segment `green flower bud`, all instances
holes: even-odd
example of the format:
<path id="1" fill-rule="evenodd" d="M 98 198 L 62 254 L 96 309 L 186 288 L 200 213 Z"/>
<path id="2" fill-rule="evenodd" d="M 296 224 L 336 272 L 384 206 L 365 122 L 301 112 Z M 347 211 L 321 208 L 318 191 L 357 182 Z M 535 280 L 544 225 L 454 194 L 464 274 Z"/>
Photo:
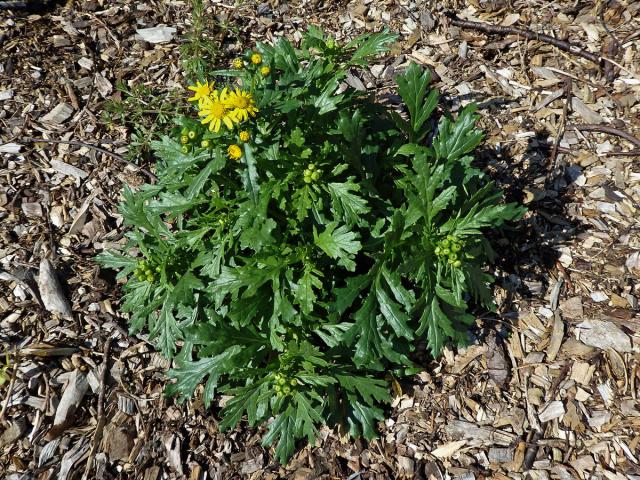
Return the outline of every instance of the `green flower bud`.
<path id="1" fill-rule="evenodd" d="M 308 165 L 308 170 L 313 171 L 316 167 L 314 166 L 316 165 L 312 163 Z"/>
<path id="2" fill-rule="evenodd" d="M 181 149 L 182 153 L 186 154 L 189 153 L 189 147 L 187 145 L 183 145 Z"/>
<path id="3" fill-rule="evenodd" d="M 304 182 L 307 183 L 311 183 L 312 181 L 311 177 L 309 177 L 305 176 L 304 178 Z"/>
<path id="4" fill-rule="evenodd" d="M 311 176 L 312 172 L 311 169 L 305 169 L 303 172 L 304 177 Z"/>
<path id="5" fill-rule="evenodd" d="M 461 249 L 462 248 L 460 244 L 458 243 L 453 243 L 450 248 L 452 252 L 459 252 Z"/>
<path id="6" fill-rule="evenodd" d="M 282 393 L 286 396 L 291 394 L 291 388 L 288 386 L 284 386 L 282 389 Z"/>
<path id="7" fill-rule="evenodd" d="M 186 135 L 182 135 L 180 139 L 180 142 L 183 144 L 187 144 L 189 141 L 189 137 Z"/>
<path id="8" fill-rule="evenodd" d="M 314 181 L 317 181 L 320 177 L 320 171 L 317 170 L 313 172 L 311 176 Z"/>
<path id="9" fill-rule="evenodd" d="M 158 265 L 155 269 L 155 271 L 159 273 L 160 271 L 161 273 L 161 267 L 159 266 Z"/>
<path id="10" fill-rule="evenodd" d="M 457 268 L 461 267 L 462 263 L 460 260 L 455 260 L 457 261 L 453 262 L 453 267 Z"/>
<path id="11" fill-rule="evenodd" d="M 153 282 L 154 280 L 154 276 L 152 275 L 148 275 L 147 274 L 146 279 L 149 282 Z"/>
<path id="12" fill-rule="evenodd" d="M 449 248 L 444 248 L 442 251 L 442 255 L 447 256 L 451 253 Z"/>
<path id="13" fill-rule="evenodd" d="M 210 146 L 210 141 L 207 139 L 201 141 L 201 147 L 204 148 L 209 148 Z"/>
<path id="14" fill-rule="evenodd" d="M 452 252 L 449 256 L 449 260 L 452 261 L 454 261 L 458 259 L 457 254 L 453 253 Z"/>
<path id="15" fill-rule="evenodd" d="M 275 384 L 274 389 L 276 392 L 277 393 L 281 393 L 282 389 L 283 388 L 279 385 L 276 385 Z"/>
<path id="16" fill-rule="evenodd" d="M 437 255 L 440 255 L 442 250 L 441 249 L 438 245 L 433 252 Z"/>
<path id="17" fill-rule="evenodd" d="M 186 127 L 183 127 L 181 131 L 181 135 L 187 135 L 189 131 L 190 130 Z"/>
<path id="18" fill-rule="evenodd" d="M 296 386 L 298 383 L 296 379 L 295 378 L 290 380 L 290 385 L 292 386 Z"/>
<path id="19" fill-rule="evenodd" d="M 189 139 L 194 139 L 196 136 L 197 135 L 195 131 L 194 130 L 190 130 L 192 131 L 189 131 L 187 135 Z"/>
<path id="20" fill-rule="evenodd" d="M 448 248 L 450 244 L 450 241 L 447 239 L 445 239 L 441 241 L 441 246 L 445 248 Z"/>

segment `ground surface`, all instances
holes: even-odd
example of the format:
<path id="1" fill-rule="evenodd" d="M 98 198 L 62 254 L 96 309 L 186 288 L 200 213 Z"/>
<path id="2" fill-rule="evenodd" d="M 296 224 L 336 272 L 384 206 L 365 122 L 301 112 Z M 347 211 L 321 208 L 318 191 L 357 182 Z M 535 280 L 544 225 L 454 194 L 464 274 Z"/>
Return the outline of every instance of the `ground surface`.
<path id="1" fill-rule="evenodd" d="M 184 87 L 178 47 L 189 28 L 189 5 L 179 1 L 91 0 L 71 3 L 42 15 L 19 16 L 0 10 L 0 342 L 11 357 L 0 392 L 0 479 L 82 478 L 102 479 L 219 478 L 536 478 L 640 478 L 640 327 L 638 309 L 640 258 L 640 173 L 638 147 L 616 135 L 575 130 L 570 124 L 608 126 L 640 137 L 640 3 L 631 1 L 591 2 L 548 1 L 444 2 L 447 9 L 462 18 L 522 27 L 569 40 L 585 49 L 612 58 L 622 67 L 603 71 L 589 61 L 539 41 L 524 41 L 513 35 L 489 35 L 448 25 L 443 6 L 402 0 L 356 3 L 299 2 L 225 5 L 218 1 L 205 4 L 227 59 L 240 48 L 284 34 L 296 40 L 307 23 L 316 23 L 341 38 L 387 26 L 401 35 L 391 55 L 365 73 L 348 79 L 354 86 L 383 89 L 410 59 L 434 68 L 447 108 L 454 112 L 471 100 L 479 103 L 487 140 L 478 159 L 513 198 L 531 207 L 527 219 L 496 240 L 502 257 L 497 265 L 499 313 L 479 314 L 475 344 L 464 350 L 447 350 L 441 360 L 424 365 L 426 371 L 403 385 L 376 442 L 350 442 L 327 429 L 316 445 L 304 446 L 287 467 L 278 466 L 260 443 L 260 432 L 240 427 L 227 435 L 218 432 L 215 414 L 195 400 L 179 407 L 162 395 L 167 365 L 142 336 L 127 336 L 125 319 L 118 312 L 118 289 L 110 272 L 101 272 L 91 258 L 106 247 L 120 244 L 123 231 L 116 207 L 122 185 L 145 182 L 145 173 L 123 161 L 79 145 L 28 143 L 27 137 L 87 142 L 124 155 L 131 144 L 144 153 L 145 138 L 168 104 L 151 103 L 140 118 L 104 118 L 107 100 L 125 101 L 127 96 L 114 88 L 121 80 L 131 89 L 142 84 L 169 103 L 176 88 Z M 52 260 L 74 313 L 66 318 L 49 314 L 36 281 L 46 271 L 41 258 Z M 152 44 L 136 36 L 136 29 L 160 26 L 175 27 L 167 43 Z M 102 442 L 95 441 L 96 427 L 103 428 Z M 223 38 L 219 26 L 230 25 Z"/>

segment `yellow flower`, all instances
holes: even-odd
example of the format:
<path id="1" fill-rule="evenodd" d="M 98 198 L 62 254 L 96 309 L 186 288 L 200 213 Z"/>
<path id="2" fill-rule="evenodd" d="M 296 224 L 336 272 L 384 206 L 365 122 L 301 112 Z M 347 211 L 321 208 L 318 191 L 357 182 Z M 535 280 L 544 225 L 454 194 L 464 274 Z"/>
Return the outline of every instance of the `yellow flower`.
<path id="1" fill-rule="evenodd" d="M 242 155 L 242 152 L 241 147 L 235 144 L 231 144 L 228 148 L 227 151 L 228 155 L 231 159 L 236 160 L 240 159 Z"/>
<path id="2" fill-rule="evenodd" d="M 238 70 L 243 68 L 244 64 L 243 65 L 243 60 L 240 58 L 235 58 L 232 62 L 232 66 L 234 69 L 238 69 Z"/>
<path id="3" fill-rule="evenodd" d="M 227 103 L 227 91 L 225 87 L 221 92 L 214 90 L 209 96 L 204 98 L 200 106 L 199 116 L 205 117 L 201 121 L 202 124 L 209 124 L 209 130 L 218 133 L 223 122 L 229 130 L 233 128 L 233 121 L 237 121 L 233 115 Z"/>
<path id="4" fill-rule="evenodd" d="M 260 71 L 263 76 L 265 76 L 269 75 L 270 71 L 270 67 L 268 66 L 264 66 L 262 67 L 261 67 Z"/>
<path id="5" fill-rule="evenodd" d="M 215 82 L 210 83 L 206 80 L 202 85 L 198 80 L 195 86 L 188 86 L 188 89 L 193 91 L 194 95 L 187 100 L 193 102 L 197 102 L 201 103 L 203 99 L 210 95 Z"/>
<path id="6" fill-rule="evenodd" d="M 225 103 L 226 103 L 227 108 L 232 109 L 231 114 L 230 114 L 236 122 L 244 121 L 248 119 L 249 115 L 254 116 L 259 111 L 255 106 L 254 101 L 250 92 L 244 91 L 237 88 L 233 91 L 229 92 Z"/>
<path id="7" fill-rule="evenodd" d="M 240 141 L 247 143 L 250 139 L 250 134 L 248 131 L 244 130 L 239 133 L 239 137 Z"/>
<path id="8" fill-rule="evenodd" d="M 256 53 L 255 53 L 251 55 L 251 61 L 254 65 L 258 65 L 262 62 L 262 58 L 260 54 Z"/>

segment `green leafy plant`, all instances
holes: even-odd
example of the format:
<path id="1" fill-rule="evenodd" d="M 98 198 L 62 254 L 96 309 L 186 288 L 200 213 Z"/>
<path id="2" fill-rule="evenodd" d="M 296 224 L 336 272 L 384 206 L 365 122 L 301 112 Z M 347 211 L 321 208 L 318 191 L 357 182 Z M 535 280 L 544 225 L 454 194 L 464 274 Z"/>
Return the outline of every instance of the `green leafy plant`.
<path id="1" fill-rule="evenodd" d="M 231 25 L 224 24 L 216 21 L 215 16 L 206 13 L 203 0 L 190 0 L 191 8 L 191 24 L 185 36 L 184 41 L 180 49 L 183 67 L 187 78 L 200 78 L 204 77 L 209 68 L 207 67 L 217 60 L 220 52 L 218 39 L 212 37 L 210 32 L 216 32 L 221 37 L 232 28 Z"/>
<path id="2" fill-rule="evenodd" d="M 130 229 L 126 254 L 112 252 L 99 255 L 102 265 L 120 270 L 119 278 L 126 279 L 123 309 L 130 313 L 131 331 L 148 330 L 162 352 L 175 361 L 167 393 L 188 399 L 203 384 L 202 396 L 208 407 L 219 393 L 231 396 L 221 411 L 221 429 L 231 428 L 245 417 L 251 426 L 269 422 L 263 444 L 275 446 L 275 453 L 282 463 L 292 455 L 298 439 L 313 441 L 321 424 L 346 426 L 352 436 L 374 437 L 390 396 L 388 380 L 420 370 L 411 358 L 422 337 L 435 357 L 447 341 L 463 344 L 474 318 L 470 307 L 494 309 L 487 266 L 495 255 L 484 233 L 522 216 L 524 208 L 503 202 L 501 193 L 473 162 L 472 151 L 482 140 L 473 107 L 464 108 L 455 119 L 444 116 L 431 123 L 438 100 L 437 92 L 428 90 L 429 72 L 412 63 L 396 81 L 407 111 L 399 113 L 374 103 L 367 94 L 344 86 L 347 70 L 367 64 L 371 56 L 384 52 L 394 36 L 384 32 L 362 36 L 342 46 L 312 27 L 297 50 L 285 38 L 272 45 L 262 44 L 233 63 L 237 69 L 211 72 L 219 81 L 217 90 L 208 82 L 191 87 L 204 125 L 192 117 L 179 118 L 171 134 L 152 144 L 157 158 L 158 183 L 124 191 L 121 213 Z"/>

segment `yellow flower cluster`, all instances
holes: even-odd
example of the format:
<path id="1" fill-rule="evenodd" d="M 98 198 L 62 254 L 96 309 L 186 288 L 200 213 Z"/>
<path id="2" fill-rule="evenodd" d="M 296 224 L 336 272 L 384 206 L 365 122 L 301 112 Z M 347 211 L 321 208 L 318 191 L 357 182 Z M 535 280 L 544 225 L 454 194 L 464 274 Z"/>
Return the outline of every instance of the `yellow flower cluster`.
<path id="1" fill-rule="evenodd" d="M 187 87 L 194 92 L 194 95 L 187 100 L 198 103 L 199 110 L 198 115 L 202 118 L 200 123 L 209 125 L 209 130 L 218 133 L 223 123 L 230 131 L 238 123 L 248 120 L 249 116 L 254 117 L 259 110 L 256 106 L 252 95 L 250 92 L 237 88 L 230 90 L 226 87 L 221 90 L 213 90 L 214 83 L 205 82 L 204 84 L 197 82 L 195 86 Z"/>

